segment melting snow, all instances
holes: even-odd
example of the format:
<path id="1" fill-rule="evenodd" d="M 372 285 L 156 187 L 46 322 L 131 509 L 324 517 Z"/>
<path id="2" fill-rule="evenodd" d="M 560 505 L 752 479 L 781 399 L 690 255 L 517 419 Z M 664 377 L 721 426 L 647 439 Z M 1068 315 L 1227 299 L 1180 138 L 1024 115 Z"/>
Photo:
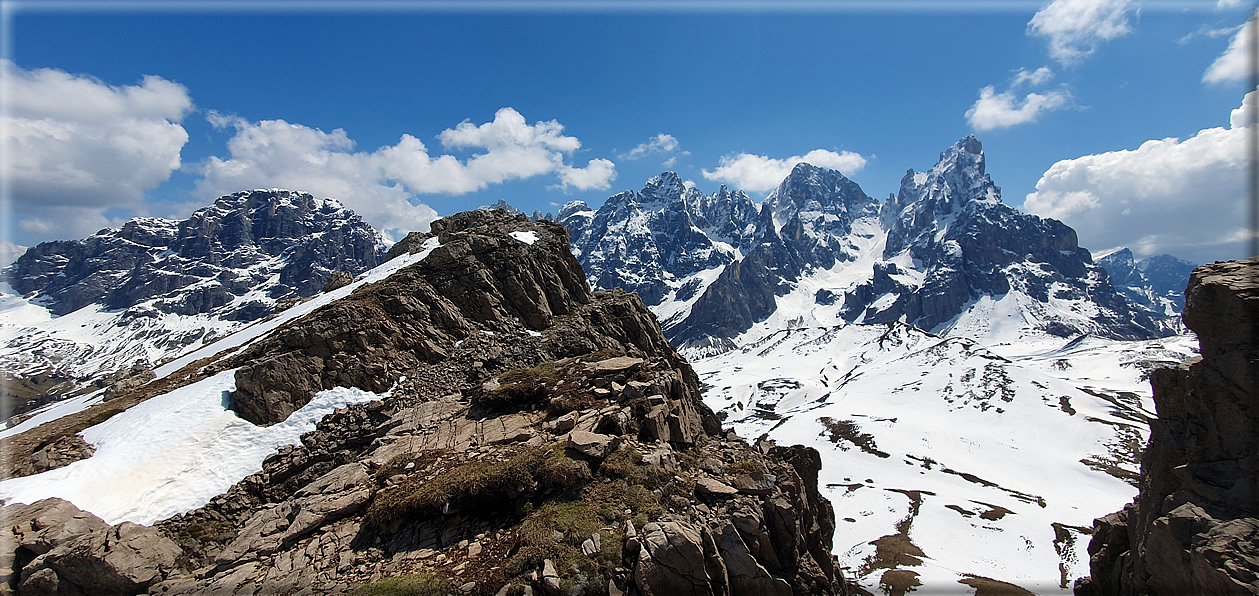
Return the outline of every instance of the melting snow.
<path id="1" fill-rule="evenodd" d="M 866 588 L 878 592 L 883 569 L 862 565 L 873 560 L 875 539 L 897 533 L 897 524 L 911 518 L 907 536 L 926 553 L 923 565 L 900 568 L 918 573 L 924 589 L 966 589 L 956 582 L 968 573 L 1013 583 L 1038 593 L 1069 593 L 1072 580 L 1087 573 L 1087 536 L 1072 528 L 1088 528 L 1094 518 L 1120 509 L 1137 489 L 1098 469 L 1112 463 L 1132 474 L 1137 468 L 1124 445 L 1144 442 L 1149 429 L 1135 420 L 1151 415 L 1148 383 L 1142 379 L 1150 360 L 1175 362 L 1188 353 L 1189 338 L 1126 343 L 1089 337 L 1075 342 L 1045 336 L 1019 354 L 1011 344 L 999 355 L 967 339 L 935 337 L 904 326 L 860 325 L 783 330 L 766 321 L 740 338 L 742 349 L 692 361 L 703 382 L 711 387 L 703 397 L 711 408 L 728 413 L 727 423 L 749 440 L 766 433 L 781 444 L 804 443 L 821 451 L 823 464 L 818 486 L 834 505 L 838 524 L 833 551 Z M 915 491 L 921 501 L 916 515 L 910 515 Z"/>
<path id="2" fill-rule="evenodd" d="M 148 524 L 200 507 L 245 477 L 260 470 L 264 459 L 282 446 L 297 444 L 302 434 L 314 430 L 317 422 L 340 407 L 388 397 L 356 389 L 336 388 L 317 393 L 312 400 L 281 423 L 261 428 L 241 419 L 228 407 L 234 386 L 234 369 L 150 399 L 81 433 L 85 440 L 97 448 L 94 456 L 45 473 L 0 482 L 0 500 L 27 503 L 50 497 L 61 497 L 113 524 L 125 521 Z"/>

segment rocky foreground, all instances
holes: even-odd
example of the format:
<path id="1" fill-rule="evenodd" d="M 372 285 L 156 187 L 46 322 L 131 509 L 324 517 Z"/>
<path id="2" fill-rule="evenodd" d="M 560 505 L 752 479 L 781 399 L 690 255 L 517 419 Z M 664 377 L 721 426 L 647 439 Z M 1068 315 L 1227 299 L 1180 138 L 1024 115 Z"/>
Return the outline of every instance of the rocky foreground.
<path id="1" fill-rule="evenodd" d="M 322 420 L 317 430 L 267 459 L 262 469 L 199 509 L 148 527 L 125 522 L 114 527 L 58 498 L 0 508 L 6 530 L 0 555 L 0 594 L 288 594 L 359 593 L 572 594 L 850 594 L 830 552 L 835 521 L 830 503 L 816 491 L 820 457 L 812 448 L 751 445 L 727 432 L 701 400 L 697 376 L 665 339 L 655 319 L 636 296 L 618 291 L 591 293 L 562 226 L 494 212 L 470 212 L 434 222 L 431 234 L 413 234 L 390 254 L 416 250 L 436 236 L 442 245 L 421 262 L 281 328 L 232 357 L 196 364 L 170 377 L 191 380 L 235 369 L 234 407 L 243 418 L 262 425 L 279 422 L 322 389 L 345 385 L 390 394 L 383 400 L 347 408 Z"/>
<path id="2" fill-rule="evenodd" d="M 1201 355 L 1177 367 L 1154 371 L 1151 381 L 1159 418 L 1151 423 L 1152 434 L 1142 460 L 1140 495 L 1120 512 L 1096 520 L 1089 548 L 1091 577 L 1080 580 L 1074 589 L 1078 595 L 1182 594 L 1259 594 L 1259 256 L 1244 260 L 1206 265 L 1194 270 L 1187 290 L 1183 322 L 1200 337 Z"/>

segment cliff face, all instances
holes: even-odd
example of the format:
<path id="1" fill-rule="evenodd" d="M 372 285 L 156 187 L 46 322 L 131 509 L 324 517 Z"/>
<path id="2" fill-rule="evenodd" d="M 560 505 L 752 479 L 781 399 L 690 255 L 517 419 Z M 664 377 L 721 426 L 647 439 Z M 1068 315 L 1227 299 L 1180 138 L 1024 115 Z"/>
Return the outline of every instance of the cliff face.
<path id="1" fill-rule="evenodd" d="M 412 235 L 393 252 L 430 251 L 422 261 L 282 327 L 232 358 L 198 366 L 201 374 L 236 369 L 236 411 L 259 424 L 277 423 L 318 389 L 350 385 L 387 393 L 378 401 L 348 407 L 324 419 L 315 431 L 264 461 L 263 468 L 200 508 L 148 527 L 125 523 L 113 527 L 57 499 L 0 508 L 6 524 L 0 593 L 42 594 L 87 592 L 128 594 L 345 593 L 362 586 L 475 594 L 847 594 L 830 552 L 835 524 L 831 504 L 816 490 L 820 454 L 805 447 L 751 446 L 723 430 L 701 399 L 697 375 L 666 341 L 658 324 L 637 296 L 618 291 L 590 293 L 561 226 L 497 212 L 466 213 L 433 223 L 433 234 Z"/>
<path id="2" fill-rule="evenodd" d="M 1158 415 L 1142 463 L 1141 493 L 1132 505 L 1095 522 L 1095 534 L 1089 546 L 1091 576 L 1075 587 L 1078 594 L 1259 594 L 1259 257 L 1245 260 L 1207 265 L 1195 269 L 1187 288 L 1184 324 L 1199 336 L 1202 355 L 1175 368 L 1156 370 L 1151 379 Z"/>

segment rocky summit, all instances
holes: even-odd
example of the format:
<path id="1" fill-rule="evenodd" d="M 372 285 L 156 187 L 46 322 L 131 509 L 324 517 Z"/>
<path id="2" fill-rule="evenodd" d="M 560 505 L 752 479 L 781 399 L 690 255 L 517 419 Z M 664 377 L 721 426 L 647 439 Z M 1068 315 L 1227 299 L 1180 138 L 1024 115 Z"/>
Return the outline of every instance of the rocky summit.
<path id="1" fill-rule="evenodd" d="M 1151 423 L 1152 433 L 1142 459 L 1139 497 L 1123 510 L 1096 520 L 1089 548 L 1091 576 L 1076 583 L 1076 594 L 1259 594 L 1259 291 L 1259 256 L 1245 260 L 1205 265 L 1194 270 L 1185 293 L 1184 322 L 1200 339 L 1201 355 L 1176 367 L 1156 370 L 1151 378 L 1159 418 Z"/>
<path id="2" fill-rule="evenodd" d="M 820 455 L 812 448 L 751 444 L 725 431 L 701 400 L 697 375 L 668 342 L 639 296 L 618 291 L 590 292 L 563 226 L 497 211 L 477 211 L 437 220 L 430 233 L 410 235 L 389 254 L 416 262 L 287 323 L 247 344 L 198 361 L 154 383 L 195 387 L 197 381 L 234 371 L 236 383 L 230 402 L 240 415 L 260 425 L 281 423 L 313 395 L 336 386 L 378 391 L 380 399 L 337 410 L 295 444 L 267 457 L 259 470 L 197 508 L 149 526 L 108 523 L 57 498 L 5 506 L 2 594 L 214 594 L 369 593 L 546 594 L 850 594 L 830 552 L 836 520 L 831 505 L 817 490 Z"/>

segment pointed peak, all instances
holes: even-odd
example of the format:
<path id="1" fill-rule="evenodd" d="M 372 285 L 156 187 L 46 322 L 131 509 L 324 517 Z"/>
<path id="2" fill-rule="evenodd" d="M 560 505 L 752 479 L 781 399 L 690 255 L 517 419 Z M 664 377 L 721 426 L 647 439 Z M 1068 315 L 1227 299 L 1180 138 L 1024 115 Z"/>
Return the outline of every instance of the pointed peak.
<path id="1" fill-rule="evenodd" d="M 954 150 L 960 151 L 973 154 L 982 154 L 982 144 L 977 137 L 972 134 L 964 137 L 957 142 L 953 147 Z"/>
<path id="2" fill-rule="evenodd" d="M 947 150 L 941 153 L 938 162 L 933 170 L 953 168 L 964 170 L 972 170 L 977 175 L 982 177 L 985 173 L 985 159 L 982 149 L 982 143 L 973 135 L 968 135 L 960 140 Z"/>
<path id="3" fill-rule="evenodd" d="M 666 186 L 682 186 L 683 181 L 679 175 L 674 171 L 669 170 L 655 176 L 648 180 L 645 187 Z"/>
<path id="4" fill-rule="evenodd" d="M 641 195 L 659 198 L 679 197 L 683 194 L 685 187 L 682 179 L 675 171 L 666 171 L 649 179 L 641 191 Z"/>

